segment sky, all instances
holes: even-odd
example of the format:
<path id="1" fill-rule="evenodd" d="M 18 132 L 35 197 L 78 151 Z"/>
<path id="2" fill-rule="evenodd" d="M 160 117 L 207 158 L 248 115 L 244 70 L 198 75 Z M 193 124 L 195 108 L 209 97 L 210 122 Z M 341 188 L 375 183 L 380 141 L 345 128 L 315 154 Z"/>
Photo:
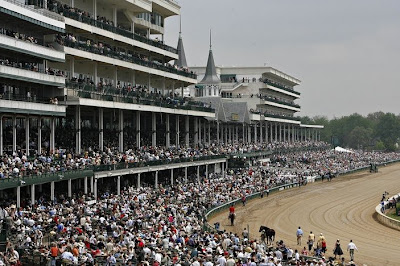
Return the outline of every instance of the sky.
<path id="1" fill-rule="evenodd" d="M 216 66 L 271 66 L 303 81 L 295 89 L 301 92 L 301 98 L 295 102 L 300 104 L 302 110 L 298 115 L 337 117 L 358 113 L 364 115 L 378 111 L 400 114 L 400 0 L 337 0 L 333 1 L 307 0 L 295 1 L 273 0 L 179 0 L 182 16 L 182 34 L 188 66 L 206 66 L 209 46 L 209 30 L 212 28 L 213 50 Z M 165 26 L 165 42 L 173 47 L 177 45 L 179 29 L 179 15 L 166 19 Z"/>

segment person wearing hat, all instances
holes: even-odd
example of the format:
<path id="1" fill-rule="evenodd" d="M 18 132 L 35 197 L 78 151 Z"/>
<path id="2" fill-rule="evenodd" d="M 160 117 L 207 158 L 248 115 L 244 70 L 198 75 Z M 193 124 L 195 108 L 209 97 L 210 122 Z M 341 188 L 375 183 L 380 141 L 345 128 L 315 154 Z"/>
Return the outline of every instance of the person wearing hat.
<path id="1" fill-rule="evenodd" d="M 235 266 L 236 264 L 233 254 L 231 254 L 230 253 L 229 258 L 226 262 L 226 266 Z"/>

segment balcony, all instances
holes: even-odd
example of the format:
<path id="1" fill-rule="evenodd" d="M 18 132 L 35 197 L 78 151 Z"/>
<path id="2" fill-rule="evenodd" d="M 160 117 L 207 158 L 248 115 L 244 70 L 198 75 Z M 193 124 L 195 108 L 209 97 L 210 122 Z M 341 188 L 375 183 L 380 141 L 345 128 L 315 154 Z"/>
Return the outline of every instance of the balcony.
<path id="1" fill-rule="evenodd" d="M 166 17 L 180 14 L 180 7 L 175 1 L 169 0 L 153 0 L 153 9 Z"/>
<path id="2" fill-rule="evenodd" d="M 283 90 L 288 92 L 293 93 L 297 95 L 300 95 L 301 93 L 296 91 L 292 88 L 279 83 L 268 79 L 264 79 L 263 81 L 264 83 L 269 85 Z"/>
<path id="3" fill-rule="evenodd" d="M 3 31 L 0 30 L 0 48 L 2 48 L 20 53 L 22 53 L 40 58 L 46 59 L 52 61 L 61 62 L 65 62 L 65 55 L 63 52 L 52 49 L 39 44 L 36 44 L 29 42 L 17 39 L 3 34 Z"/>
<path id="4" fill-rule="evenodd" d="M 61 43 L 61 45 L 72 48 L 77 49 L 91 53 L 96 54 L 123 61 L 150 68 L 175 74 L 196 80 L 197 76 L 196 74 L 177 69 L 173 66 L 169 66 L 154 62 L 142 59 L 138 54 L 134 54 L 124 51 L 115 51 L 118 49 L 115 47 L 105 47 L 101 48 L 91 45 L 87 45 L 87 41 L 72 41 L 65 37 Z"/>
<path id="5" fill-rule="evenodd" d="M 50 99 L 40 98 L 35 96 L 29 97 L 26 95 L 21 95 L 9 93 L 0 94 L 0 113 L 27 114 L 33 115 L 54 116 L 66 116 L 66 106 L 62 105 L 57 105 L 50 102 Z"/>
<path id="6" fill-rule="evenodd" d="M 37 68 L 25 68 L 25 65 L 20 64 L 16 63 L 7 63 L 6 61 L 0 60 L 0 77 L 28 82 L 60 87 L 64 86 L 65 82 L 65 78 L 62 76 L 58 76 L 54 74 L 56 73 L 51 74 L 47 71 L 44 71 Z"/>
<path id="7" fill-rule="evenodd" d="M 261 98 L 264 102 L 265 104 L 269 104 L 273 106 L 280 107 L 282 108 L 283 107 L 279 105 L 283 105 L 288 107 L 288 109 L 295 111 L 300 111 L 300 105 L 296 104 L 295 103 L 282 100 L 266 96 L 261 96 Z M 271 104 L 271 103 L 275 103 L 276 104 Z M 284 108 L 286 108 L 285 106 Z"/>
<path id="8" fill-rule="evenodd" d="M 281 113 L 280 114 L 276 113 L 271 113 L 265 112 L 263 113 L 257 110 L 250 110 L 250 120 L 260 121 L 265 119 L 263 118 L 271 118 L 272 121 L 281 122 L 288 122 L 293 123 L 300 124 L 300 118 L 291 116 Z"/>
<path id="9" fill-rule="evenodd" d="M 135 24 L 137 24 L 143 26 L 144 28 L 148 28 L 153 31 L 155 31 L 155 34 L 164 34 L 164 28 L 158 25 L 154 24 L 149 21 L 146 20 L 142 18 L 137 18 L 136 16 L 133 20 Z"/>
<path id="10" fill-rule="evenodd" d="M 124 29 L 96 20 L 88 16 L 85 16 L 81 14 L 75 13 L 77 12 L 72 12 L 66 9 L 58 10 L 56 6 L 52 11 L 56 12 L 64 16 L 64 17 L 72 19 L 83 23 L 89 25 L 126 37 L 155 47 L 159 48 L 172 53 L 177 54 L 177 50 L 174 48 L 159 42 L 147 38 L 140 35 Z"/>
<path id="11" fill-rule="evenodd" d="M 199 111 L 203 112 L 214 113 L 214 109 L 204 106 L 204 104 L 200 102 L 188 101 L 182 98 L 174 98 L 172 99 L 155 93 L 151 94 L 143 92 L 138 89 L 134 91 L 126 88 L 117 88 L 110 86 L 96 86 L 81 82 L 66 81 L 66 87 L 76 91 L 78 97 L 82 98 L 105 101 L 117 102 L 133 104 L 146 105 L 167 108 L 186 110 Z"/>

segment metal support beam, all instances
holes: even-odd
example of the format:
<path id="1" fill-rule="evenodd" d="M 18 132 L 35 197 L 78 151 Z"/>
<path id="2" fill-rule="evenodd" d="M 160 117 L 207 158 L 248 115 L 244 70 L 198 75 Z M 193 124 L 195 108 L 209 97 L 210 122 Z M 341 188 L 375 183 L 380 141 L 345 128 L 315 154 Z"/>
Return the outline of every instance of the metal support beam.
<path id="1" fill-rule="evenodd" d="M 121 195 L 121 176 L 118 176 L 117 179 L 117 194 L 118 196 Z"/>
<path id="2" fill-rule="evenodd" d="M 140 111 L 136 111 L 136 145 L 139 149 L 141 146 L 141 129 L 140 125 L 141 123 L 140 118 L 141 120 Z"/>
<path id="3" fill-rule="evenodd" d="M 152 114 L 152 145 L 154 148 L 157 144 L 156 142 L 157 140 L 157 127 L 156 122 L 157 124 L 156 118 L 156 114 L 154 111 Z"/>

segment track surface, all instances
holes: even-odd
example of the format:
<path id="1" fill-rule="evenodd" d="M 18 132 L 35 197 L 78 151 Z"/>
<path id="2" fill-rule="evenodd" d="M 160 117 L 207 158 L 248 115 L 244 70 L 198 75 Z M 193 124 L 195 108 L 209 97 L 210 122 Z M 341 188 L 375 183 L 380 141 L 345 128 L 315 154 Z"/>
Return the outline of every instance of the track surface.
<path id="1" fill-rule="evenodd" d="M 400 231 L 386 227 L 375 220 L 374 215 L 375 207 L 379 204 L 383 192 L 388 191 L 390 196 L 400 192 L 400 163 L 380 168 L 379 173 L 371 174 L 366 171 L 333 179 L 331 182 L 321 181 L 298 188 L 294 188 L 276 193 L 266 197 L 248 202 L 245 207 L 236 207 L 237 214 L 234 228 L 230 224 L 227 217 L 227 211 L 215 216 L 210 221 L 210 225 L 220 221 L 222 229 L 240 234 L 248 224 L 250 231 L 250 239 L 259 238 L 258 230 L 260 225 L 265 225 L 276 230 L 276 240 L 282 239 L 289 246 L 300 251 L 303 247 L 296 245 L 296 230 L 299 225 L 304 230 L 303 246 L 306 245 L 306 238 L 311 230 L 317 236 L 322 232 L 327 240 L 327 250 L 326 257 L 331 256 L 336 239 L 340 239 L 346 262 L 350 259 L 349 254 L 346 250 L 350 239 L 356 244 L 359 251 L 355 253 L 355 262 L 359 265 L 400 265 Z"/>

